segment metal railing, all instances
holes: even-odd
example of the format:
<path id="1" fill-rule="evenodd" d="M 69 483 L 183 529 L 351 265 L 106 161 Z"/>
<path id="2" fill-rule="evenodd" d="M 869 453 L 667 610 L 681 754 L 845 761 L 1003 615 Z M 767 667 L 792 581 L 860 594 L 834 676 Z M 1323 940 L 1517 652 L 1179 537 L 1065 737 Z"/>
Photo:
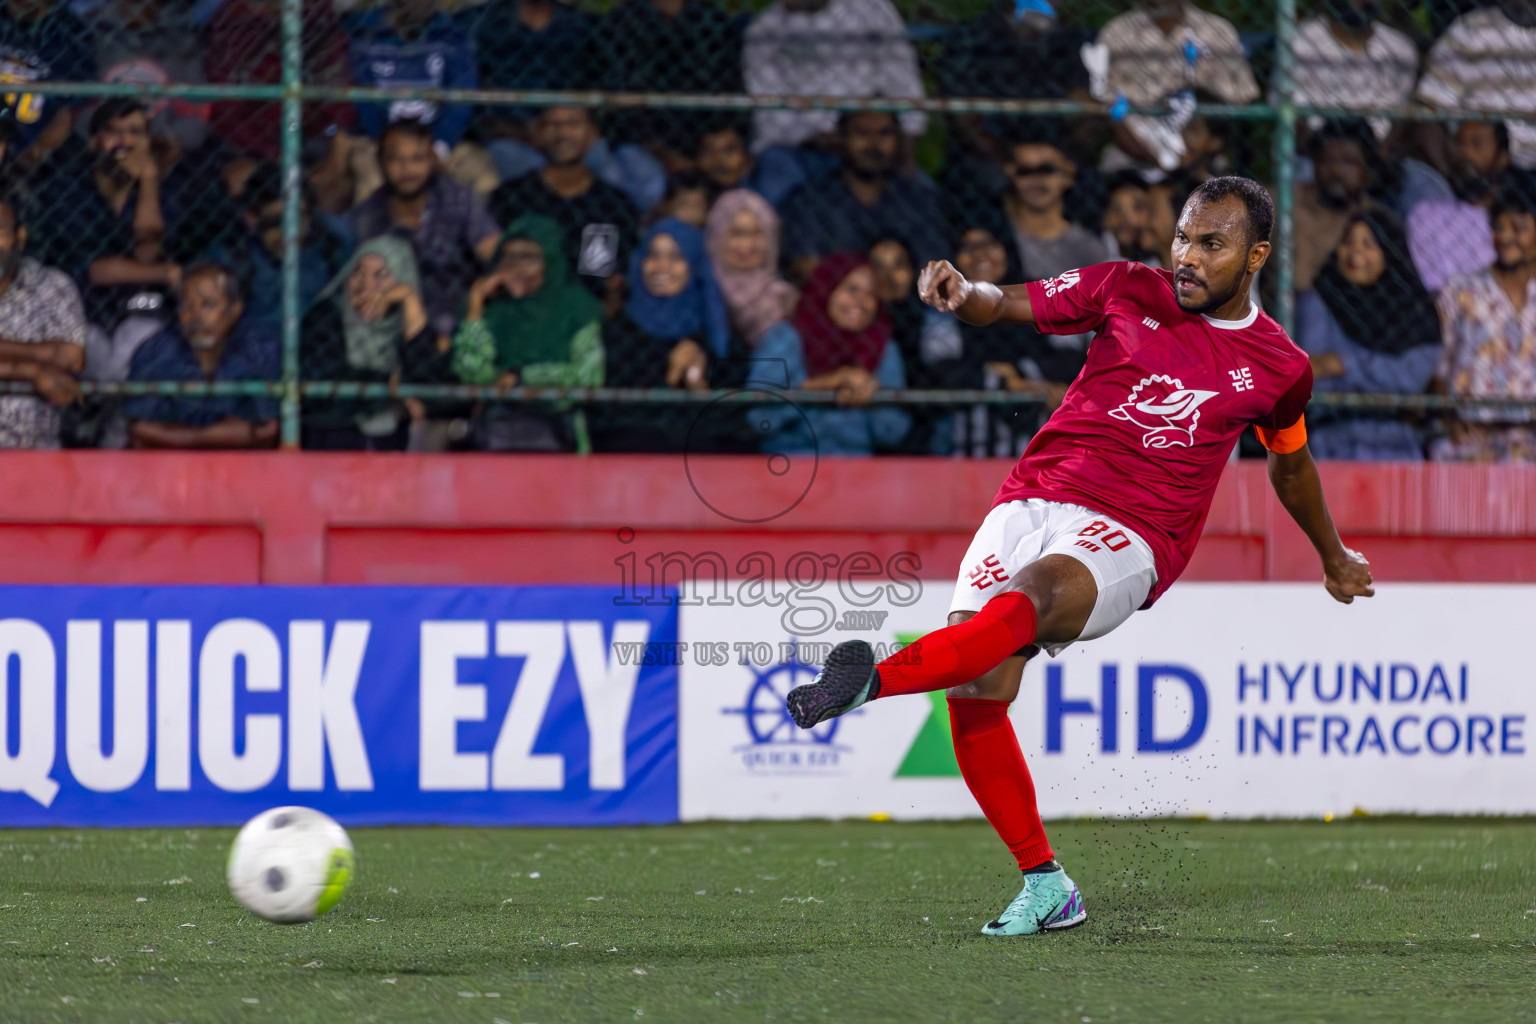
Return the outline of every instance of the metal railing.
<path id="1" fill-rule="evenodd" d="M 80 382 L 81 393 L 94 395 L 251 396 L 280 398 L 281 447 L 298 448 L 303 398 L 406 398 L 519 402 L 618 402 L 663 405 L 789 401 L 810 405 L 835 404 L 834 392 L 774 389 L 756 386 L 704 391 L 634 388 L 543 388 L 472 385 L 306 381 L 300 379 L 300 294 L 302 105 L 306 102 L 386 103 L 408 101 L 526 107 L 573 106 L 619 110 L 640 108 L 708 111 L 813 110 L 1064 116 L 1106 113 L 1104 105 L 1063 100 L 1020 100 L 940 97 L 915 99 L 630 92 L 341 87 L 305 84 L 302 74 L 303 0 L 282 0 L 282 73 L 280 84 L 132 84 L 54 80 L 16 84 L 18 91 L 50 96 L 281 102 L 283 219 L 281 380 L 268 382 Z M 1200 104 L 1195 109 L 1206 116 L 1272 123 L 1277 202 L 1272 262 L 1277 270 L 1275 318 L 1289 330 L 1293 327 L 1294 173 L 1299 117 L 1359 117 L 1362 111 L 1294 104 L 1292 85 L 1296 24 L 1296 0 L 1276 0 L 1275 61 L 1271 76 L 1273 102 L 1248 105 Z M 1316 393 L 1313 404 L 1346 409 L 1394 409 L 1418 413 L 1466 409 L 1536 413 L 1536 400 L 1463 398 L 1434 395 Z M 986 390 L 877 390 L 873 404 L 1030 406 L 1044 403 L 1041 395 Z M 1444 120 L 1446 112 L 1419 106 L 1370 109 L 1369 114 L 1407 121 Z M 1506 115 L 1468 110 L 1455 113 L 1458 120 L 1499 121 Z M 0 380 L 0 393 L 31 393 L 30 383 Z M 1128 112 L 1161 115 L 1169 108 L 1129 105 Z"/>
<path id="2" fill-rule="evenodd" d="M 838 405 L 841 399 L 836 391 L 781 388 L 759 382 L 734 387 L 695 390 L 629 387 L 553 387 L 283 380 L 279 381 L 84 381 L 79 384 L 81 394 L 126 397 L 149 395 L 176 397 L 261 397 L 331 399 L 395 399 L 416 398 L 429 401 L 492 401 L 558 403 L 618 403 L 656 405 L 755 404 L 788 402 L 799 405 Z M 1311 397 L 1312 406 L 1351 410 L 1394 410 L 1417 413 L 1479 410 L 1536 415 L 1536 400 L 1512 398 L 1484 398 L 1430 394 L 1318 392 Z M 947 406 L 988 405 L 1029 407 L 1047 404 L 1048 398 L 1038 393 L 972 389 L 879 389 L 872 393 L 869 405 L 924 405 Z M 0 381 L 0 394 L 34 394 L 32 384 L 20 381 Z"/>

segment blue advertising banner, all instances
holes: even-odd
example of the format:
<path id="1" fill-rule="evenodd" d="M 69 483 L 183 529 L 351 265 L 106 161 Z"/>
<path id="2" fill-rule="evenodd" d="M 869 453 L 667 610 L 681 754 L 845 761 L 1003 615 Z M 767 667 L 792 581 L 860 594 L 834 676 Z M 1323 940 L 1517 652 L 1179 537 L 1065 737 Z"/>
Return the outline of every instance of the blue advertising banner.
<path id="1" fill-rule="evenodd" d="M 678 667 L 622 656 L 647 644 L 673 644 L 679 636 L 675 603 L 616 607 L 610 588 L 566 586 L 501 588 L 287 587 L 0 587 L 0 663 L 5 666 L 4 700 L 0 702 L 0 826 L 206 825 L 239 823 L 265 808 L 292 803 L 316 807 L 346 824 L 417 823 L 519 825 L 587 825 L 674 822 L 678 814 Z"/>

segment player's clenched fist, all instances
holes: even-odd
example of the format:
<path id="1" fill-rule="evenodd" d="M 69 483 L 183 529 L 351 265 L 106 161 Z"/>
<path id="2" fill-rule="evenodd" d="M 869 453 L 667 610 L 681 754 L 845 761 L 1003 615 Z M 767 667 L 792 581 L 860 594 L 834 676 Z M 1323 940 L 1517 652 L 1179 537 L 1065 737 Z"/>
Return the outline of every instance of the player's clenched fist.
<path id="1" fill-rule="evenodd" d="M 963 274 L 948 261 L 931 261 L 921 272 L 918 283 L 919 293 L 922 301 L 942 311 L 955 312 L 968 299 L 972 287 Z"/>
<path id="2" fill-rule="evenodd" d="M 1370 597 L 1374 595 L 1373 581 L 1368 562 L 1360 553 L 1346 548 L 1344 561 L 1325 567 L 1325 586 L 1331 596 L 1341 603 L 1351 603 L 1356 596 Z"/>

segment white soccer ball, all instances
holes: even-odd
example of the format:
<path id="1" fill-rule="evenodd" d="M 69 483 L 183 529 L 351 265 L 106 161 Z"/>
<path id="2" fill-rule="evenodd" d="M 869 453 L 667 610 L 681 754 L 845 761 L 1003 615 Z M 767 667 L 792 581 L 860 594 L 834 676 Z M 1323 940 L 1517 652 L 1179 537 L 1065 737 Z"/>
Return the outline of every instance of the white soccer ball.
<path id="1" fill-rule="evenodd" d="M 310 808 L 291 806 L 269 809 L 250 820 L 235 838 L 227 864 L 227 880 L 234 898 L 253 914 L 277 923 L 302 923 L 320 916 L 336 904 L 351 883 L 354 861 L 352 844 L 345 830 L 328 815 Z"/>

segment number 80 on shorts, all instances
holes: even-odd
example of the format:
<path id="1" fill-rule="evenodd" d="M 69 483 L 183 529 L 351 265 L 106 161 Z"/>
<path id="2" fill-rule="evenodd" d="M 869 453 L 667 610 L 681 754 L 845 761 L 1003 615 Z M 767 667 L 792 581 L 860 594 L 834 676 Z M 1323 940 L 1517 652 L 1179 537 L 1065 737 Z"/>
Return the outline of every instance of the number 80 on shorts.
<path id="1" fill-rule="evenodd" d="M 1083 529 L 1079 531 L 1076 545 L 1097 553 L 1102 548 L 1116 553 L 1130 545 L 1131 541 L 1122 528 L 1106 534 L 1110 527 L 1108 523 L 1096 520 Z"/>

